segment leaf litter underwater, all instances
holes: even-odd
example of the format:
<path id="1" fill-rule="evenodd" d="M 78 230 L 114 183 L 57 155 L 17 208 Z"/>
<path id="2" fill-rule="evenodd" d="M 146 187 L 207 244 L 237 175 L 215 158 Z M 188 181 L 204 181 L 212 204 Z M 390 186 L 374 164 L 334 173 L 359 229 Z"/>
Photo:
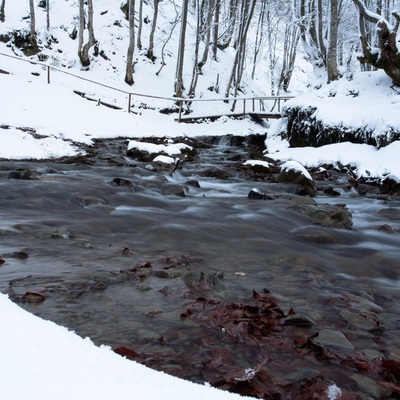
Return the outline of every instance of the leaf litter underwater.
<path id="1" fill-rule="evenodd" d="M 102 142 L 91 162 L 1 162 L 0 181 L 2 193 L 1 202 L 0 289 L 30 312 L 70 328 L 83 337 L 88 336 L 97 344 L 109 344 L 117 353 L 151 367 L 196 382 L 206 382 L 220 388 L 264 399 L 342 399 L 395 398 L 400 395 L 400 366 L 398 304 L 399 272 L 398 252 L 400 236 L 395 229 L 392 235 L 377 228 L 393 222 L 393 214 L 381 212 L 398 209 L 399 201 L 396 196 L 358 196 L 342 178 L 332 182 L 342 194 L 339 201 L 319 191 L 314 200 L 319 204 L 345 203 L 353 215 L 353 229 L 341 229 L 317 225 L 294 207 L 310 202 L 310 198 L 297 195 L 294 186 L 275 183 L 272 174 L 251 174 L 240 167 L 243 162 L 231 161 L 235 155 L 243 156 L 247 150 L 240 146 L 207 146 L 172 175 L 169 168 L 158 164 L 149 170 L 147 161 L 124 161 L 118 150 L 123 140 Z M 8 179 L 10 172 L 21 169 L 39 172 L 31 179 Z M 259 187 L 271 200 L 250 200 L 247 195 L 253 186 Z M 224 170 L 228 175 L 210 174 L 210 170 Z"/>

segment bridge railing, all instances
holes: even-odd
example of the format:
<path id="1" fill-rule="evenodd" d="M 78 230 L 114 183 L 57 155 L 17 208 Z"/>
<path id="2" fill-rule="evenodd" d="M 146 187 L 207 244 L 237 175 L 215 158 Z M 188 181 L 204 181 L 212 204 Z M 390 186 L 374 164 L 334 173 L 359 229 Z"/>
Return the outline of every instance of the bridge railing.
<path id="1" fill-rule="evenodd" d="M 70 72 L 56 66 L 39 61 L 28 60 L 20 57 L 7 54 L 0 52 L 0 56 L 7 57 L 18 61 L 41 66 L 46 72 L 47 84 L 51 83 L 52 72 L 55 71 L 67 75 L 79 80 L 85 81 L 98 86 L 117 92 L 126 96 L 127 102 L 127 112 L 132 113 L 133 101 L 134 98 L 144 98 L 156 100 L 172 102 L 178 106 L 178 122 L 181 122 L 185 107 L 187 108 L 196 104 L 213 102 L 215 103 L 231 105 L 230 109 L 226 109 L 227 106 L 221 108 L 225 109 L 221 115 L 227 115 L 234 113 L 238 104 L 242 104 L 241 111 L 236 111 L 236 115 L 240 114 L 244 115 L 251 112 L 260 114 L 265 113 L 273 113 L 276 109 L 275 113 L 280 113 L 282 103 L 294 97 L 292 96 L 267 96 L 245 97 L 202 98 L 183 98 L 159 96 L 129 91 L 114 87 Z M 267 102 L 270 108 L 267 111 Z M 97 102 L 101 103 L 100 98 Z"/>

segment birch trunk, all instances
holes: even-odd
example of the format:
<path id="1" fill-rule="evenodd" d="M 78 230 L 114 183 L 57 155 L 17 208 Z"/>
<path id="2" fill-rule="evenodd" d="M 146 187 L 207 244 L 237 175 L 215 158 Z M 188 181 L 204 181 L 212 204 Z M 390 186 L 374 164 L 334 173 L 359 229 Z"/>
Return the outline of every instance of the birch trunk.
<path id="1" fill-rule="evenodd" d="M 33 0 L 29 0 L 30 16 L 30 40 L 31 46 L 35 49 L 37 49 L 36 27 L 36 23 L 35 14 L 34 4 Z"/>
<path id="2" fill-rule="evenodd" d="M 149 44 L 148 49 L 146 55 L 150 60 L 154 61 L 155 57 L 154 56 L 154 39 L 155 31 L 157 24 L 158 13 L 159 1 L 161 0 L 154 0 L 154 6 L 153 17 L 152 26 L 149 38 Z"/>
<path id="3" fill-rule="evenodd" d="M 0 8 L 0 22 L 4 22 L 5 20 L 5 0 L 2 0 Z"/>
<path id="4" fill-rule="evenodd" d="M 178 52 L 176 74 L 174 92 L 175 90 L 175 96 L 179 98 L 182 97 L 183 91 L 184 90 L 183 79 L 184 58 L 185 40 L 187 23 L 188 5 L 188 0 L 183 0 L 182 7 L 182 12 L 180 36 Z"/>
<path id="5" fill-rule="evenodd" d="M 339 18 L 338 9 L 339 5 L 337 0 L 330 0 L 330 10 L 329 33 L 329 40 L 327 54 L 327 67 L 328 83 L 337 80 L 339 76 L 338 70 L 337 57 L 338 28 L 339 22 Z"/>
<path id="6" fill-rule="evenodd" d="M 135 43 L 135 34 L 134 27 L 135 29 L 134 18 L 134 14 L 135 0 L 129 0 L 129 18 L 128 16 L 129 22 L 129 43 L 127 52 L 126 73 L 125 78 L 125 82 L 130 85 L 133 85 L 134 81 L 133 76 L 133 59 Z"/>

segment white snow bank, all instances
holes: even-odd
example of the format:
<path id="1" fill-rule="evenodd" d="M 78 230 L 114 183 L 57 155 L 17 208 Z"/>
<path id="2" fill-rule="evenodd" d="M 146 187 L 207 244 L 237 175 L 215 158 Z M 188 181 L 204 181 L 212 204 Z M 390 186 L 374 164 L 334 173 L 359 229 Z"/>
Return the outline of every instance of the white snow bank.
<path id="1" fill-rule="evenodd" d="M 56 137 L 35 138 L 31 133 L 22 131 L 14 128 L 8 129 L 0 129 L 0 158 L 13 159 L 24 159 L 28 158 L 39 159 L 55 158 L 65 156 L 70 156 L 75 155 L 78 151 L 76 147 L 61 139 Z"/>
<path id="2" fill-rule="evenodd" d="M 121 357 L 105 346 L 97 347 L 88 338 L 83 339 L 72 332 L 51 322 L 40 319 L 25 311 L 9 300 L 6 295 L 0 294 L 0 313 L 3 322 L 0 331 L 0 374 L 1 378 L 0 391 L 0 398 L 10 400 L 32 399 L 51 400 L 88 400 L 92 399 L 101 400 L 117 399 L 122 400 L 185 400 L 225 400 L 244 399 L 241 396 L 185 381 L 151 369 Z"/>

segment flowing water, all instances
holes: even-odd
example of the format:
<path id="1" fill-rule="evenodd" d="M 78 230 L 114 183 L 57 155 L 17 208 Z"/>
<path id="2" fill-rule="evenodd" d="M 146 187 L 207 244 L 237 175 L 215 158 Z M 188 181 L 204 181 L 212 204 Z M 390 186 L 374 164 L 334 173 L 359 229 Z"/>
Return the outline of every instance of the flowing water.
<path id="1" fill-rule="evenodd" d="M 119 165 L 108 161 L 113 157 L 124 157 L 124 141 L 110 141 L 94 165 L 41 162 L 0 162 L 1 217 L 0 234 L 0 253 L 5 263 L 0 266 L 0 289 L 28 311 L 74 330 L 83 337 L 88 336 L 96 343 L 133 349 L 146 364 L 195 381 L 203 381 L 209 376 L 202 371 L 205 359 L 211 359 L 216 345 L 235 352 L 234 368 L 252 368 L 264 358 L 259 349 L 232 342 L 212 335 L 213 345 L 207 343 L 211 328 L 180 316 L 197 295 L 230 302 L 240 302 L 251 297 L 253 291 L 273 293 L 284 313 L 293 308 L 297 314 L 306 315 L 316 323 L 314 331 L 325 328 L 341 329 L 349 337 L 356 350 L 364 352 L 371 358 L 380 357 L 398 358 L 400 354 L 399 317 L 399 294 L 400 198 L 393 196 L 361 196 L 348 186 L 345 178 L 330 182 L 342 195 L 332 198 L 319 191 L 314 200 L 318 203 L 345 203 L 352 213 L 354 227 L 350 230 L 318 227 L 290 207 L 293 203 L 293 186 L 248 180 L 243 174 L 230 172 L 229 179 L 208 178 L 204 172 L 211 168 L 227 168 L 236 162 L 226 160 L 234 154 L 244 154 L 244 148 L 220 145 L 199 150 L 199 155 L 172 174 L 168 170 L 148 171 L 146 164 L 127 159 Z M 333 300 L 344 294 L 359 295 L 381 305 L 379 332 L 351 328 L 339 315 L 341 308 Z M 323 372 L 329 376 L 327 363 L 309 362 L 304 357 L 298 365 L 289 355 L 268 349 L 268 357 L 276 364 L 271 373 L 276 381 L 288 382 Z M 21 168 L 42 173 L 34 180 L 8 179 L 10 172 Z M 249 200 L 246 195 L 255 185 L 275 200 Z M 200 276 L 214 277 L 203 291 L 190 280 Z M 179 185 L 184 188 L 185 197 L 171 194 Z M 394 229 L 392 234 L 377 229 L 385 223 Z M 114 178 L 125 178 L 133 184 L 115 184 Z M 314 235 L 327 236 L 330 240 L 318 240 Z M 187 180 L 197 180 L 200 186 L 188 184 Z M 302 231 L 311 232 L 311 236 L 300 235 Z"/>

